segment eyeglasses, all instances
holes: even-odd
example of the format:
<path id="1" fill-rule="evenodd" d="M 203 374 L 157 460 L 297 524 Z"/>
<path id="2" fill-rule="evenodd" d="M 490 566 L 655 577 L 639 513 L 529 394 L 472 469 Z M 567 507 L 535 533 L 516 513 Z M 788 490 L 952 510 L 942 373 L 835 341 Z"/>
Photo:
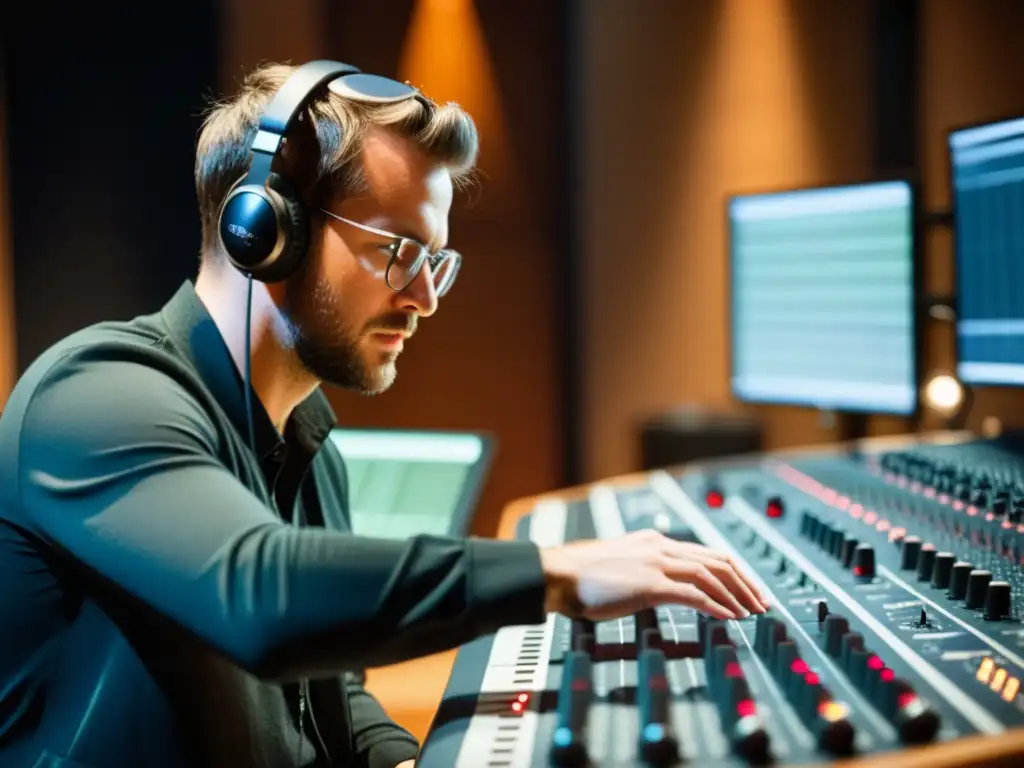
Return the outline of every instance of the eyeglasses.
<path id="1" fill-rule="evenodd" d="M 321 212 L 334 219 L 371 234 L 390 239 L 390 243 L 384 247 L 390 256 L 384 275 L 386 283 L 392 290 L 399 292 L 408 287 L 417 276 L 425 263 L 429 264 L 431 280 L 437 297 L 442 297 L 449 291 L 458 273 L 462 259 L 461 255 L 453 249 L 443 249 L 433 254 L 422 244 L 409 238 L 353 221 L 321 208 Z"/>

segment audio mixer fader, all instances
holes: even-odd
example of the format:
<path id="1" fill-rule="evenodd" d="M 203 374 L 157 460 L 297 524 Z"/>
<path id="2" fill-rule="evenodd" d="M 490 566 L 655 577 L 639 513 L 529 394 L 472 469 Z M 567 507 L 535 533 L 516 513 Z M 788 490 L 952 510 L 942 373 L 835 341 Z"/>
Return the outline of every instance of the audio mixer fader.
<path id="1" fill-rule="evenodd" d="M 544 625 L 508 628 L 461 648 L 442 704 L 417 766 L 470 768 L 556 766 L 629 766 L 811 764 L 945 744 L 972 736 L 998 737 L 1024 725 L 1024 582 L 1024 455 L 1012 440 L 937 445 L 913 443 L 898 451 L 783 454 L 712 462 L 677 473 L 654 471 L 637 484 L 596 483 L 585 499 L 541 501 L 519 521 L 518 536 L 546 545 L 652 527 L 729 553 L 754 576 L 772 602 L 770 613 L 737 621 L 710 620 L 685 607 L 663 606 L 617 621 L 588 623 L 550 614 Z"/>

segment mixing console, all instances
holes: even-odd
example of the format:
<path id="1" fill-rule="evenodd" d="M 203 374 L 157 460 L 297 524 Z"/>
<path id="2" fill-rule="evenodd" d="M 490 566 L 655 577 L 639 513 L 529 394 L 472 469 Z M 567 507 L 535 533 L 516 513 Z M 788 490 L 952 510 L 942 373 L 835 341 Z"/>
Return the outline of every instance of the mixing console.
<path id="1" fill-rule="evenodd" d="M 542 766 L 643 766 L 825 763 L 949 743 L 970 736 L 996 736 L 1024 724 L 1024 623 L 1024 453 L 1010 440 L 983 443 L 911 444 L 896 451 L 804 452 L 711 462 L 676 473 L 655 471 L 639 482 L 594 484 L 584 499 L 543 501 L 519 521 L 518 536 L 546 545 L 649 528 L 728 552 L 752 574 L 773 605 L 769 614 L 733 621 L 710 620 L 688 608 L 661 606 L 618 621 L 591 623 L 551 614 L 544 625 L 508 628 L 461 648 L 418 768 L 532 768 Z"/>

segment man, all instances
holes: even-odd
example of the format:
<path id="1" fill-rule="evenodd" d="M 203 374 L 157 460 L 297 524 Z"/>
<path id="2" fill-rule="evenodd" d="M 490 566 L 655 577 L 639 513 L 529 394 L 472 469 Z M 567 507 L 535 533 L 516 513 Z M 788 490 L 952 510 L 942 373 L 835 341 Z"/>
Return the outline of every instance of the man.
<path id="1" fill-rule="evenodd" d="M 344 465 L 326 437 L 335 421 L 319 388 L 322 381 L 376 395 L 391 386 L 402 347 L 451 286 L 461 258 L 446 249 L 453 187 L 472 170 L 478 141 L 471 118 L 454 105 L 439 106 L 421 97 L 374 105 L 323 90 L 285 145 L 287 172 L 310 215 L 307 252 L 297 273 L 283 282 L 251 283 L 226 258 L 217 226 L 223 201 L 250 164 L 249 148 L 261 114 L 293 69 L 270 65 L 251 74 L 236 97 L 213 108 L 199 138 L 195 174 L 204 235 L 199 274 L 154 315 L 94 326 L 64 339 L 38 359 L 15 387 L 0 425 L 0 623 L 0 766 L 283 768 L 295 766 L 410 766 L 419 748 L 348 672 L 448 649 L 506 625 L 540 623 L 547 610 L 599 619 L 624 615 L 651 604 L 678 601 L 724 619 L 765 610 L 763 597 L 724 555 L 650 533 L 542 550 L 530 543 L 421 537 L 399 542 L 353 536 L 349 533 Z M 252 399 L 248 405 L 242 375 L 251 359 Z M 247 298 L 251 288 L 251 328 L 247 328 Z"/>

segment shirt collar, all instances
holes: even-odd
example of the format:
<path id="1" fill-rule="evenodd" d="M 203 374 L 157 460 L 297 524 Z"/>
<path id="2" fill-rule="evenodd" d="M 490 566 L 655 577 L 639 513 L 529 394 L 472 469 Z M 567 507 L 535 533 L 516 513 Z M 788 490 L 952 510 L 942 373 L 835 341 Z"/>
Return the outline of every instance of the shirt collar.
<path id="1" fill-rule="evenodd" d="M 172 342 L 196 370 L 204 383 L 224 409 L 236 430 L 248 441 L 248 423 L 242 378 L 219 331 L 190 281 L 186 281 L 160 312 L 169 330 Z M 294 442 L 311 455 L 315 454 L 336 424 L 336 418 L 320 387 L 295 408 L 290 419 L 285 438 L 290 443 Z M 270 454 L 284 441 L 277 431 L 256 393 L 251 391 L 253 425 L 257 455 L 263 458 Z"/>

